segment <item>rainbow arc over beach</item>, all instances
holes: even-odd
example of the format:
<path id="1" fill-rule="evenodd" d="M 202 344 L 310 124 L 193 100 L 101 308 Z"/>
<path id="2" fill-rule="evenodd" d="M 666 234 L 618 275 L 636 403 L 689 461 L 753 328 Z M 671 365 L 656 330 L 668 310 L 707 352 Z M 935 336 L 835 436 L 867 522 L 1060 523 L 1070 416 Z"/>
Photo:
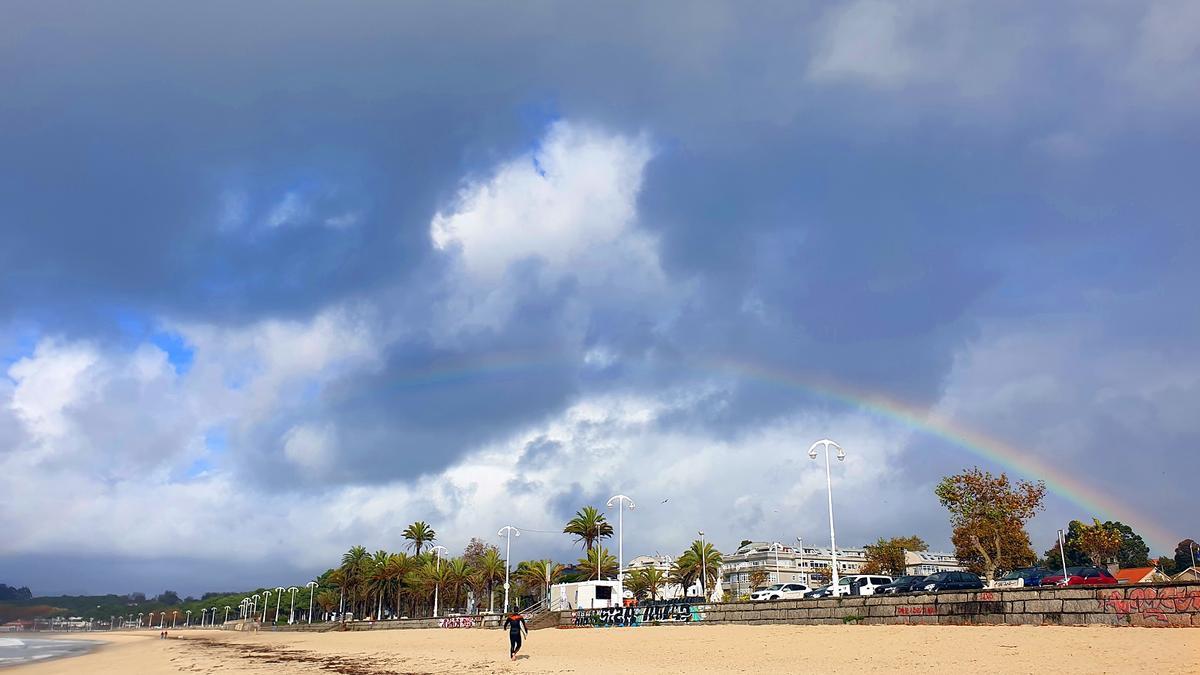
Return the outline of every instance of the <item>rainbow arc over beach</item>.
<path id="1" fill-rule="evenodd" d="M 797 390 L 827 400 L 859 408 L 938 438 L 1024 478 L 1044 481 L 1049 492 L 1082 508 L 1079 519 L 1095 518 L 1123 521 L 1144 536 L 1153 551 L 1171 552 L 1179 538 L 1118 499 L 1081 480 L 1064 467 L 1057 467 L 1037 454 L 972 428 L 946 415 L 876 392 L 860 390 L 841 383 L 800 374 L 744 360 L 729 358 L 707 358 L 701 360 L 660 365 L 703 374 L 729 375 Z M 526 352 L 504 352 L 473 360 L 450 362 L 414 374 L 396 383 L 403 386 L 433 385 L 477 378 L 515 376 L 537 370 L 578 366 L 577 360 Z"/>

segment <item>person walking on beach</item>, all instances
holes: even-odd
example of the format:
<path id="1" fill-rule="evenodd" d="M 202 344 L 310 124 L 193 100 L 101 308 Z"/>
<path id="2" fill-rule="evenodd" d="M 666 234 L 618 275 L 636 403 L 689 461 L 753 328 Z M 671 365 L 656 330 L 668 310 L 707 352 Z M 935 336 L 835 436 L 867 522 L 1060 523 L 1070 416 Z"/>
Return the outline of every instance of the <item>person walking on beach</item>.
<path id="1" fill-rule="evenodd" d="M 515 660 L 516 656 L 522 645 L 522 638 L 527 637 L 528 631 L 524 617 L 518 612 L 514 612 L 506 617 L 503 626 L 509 629 L 510 643 L 510 660 Z"/>

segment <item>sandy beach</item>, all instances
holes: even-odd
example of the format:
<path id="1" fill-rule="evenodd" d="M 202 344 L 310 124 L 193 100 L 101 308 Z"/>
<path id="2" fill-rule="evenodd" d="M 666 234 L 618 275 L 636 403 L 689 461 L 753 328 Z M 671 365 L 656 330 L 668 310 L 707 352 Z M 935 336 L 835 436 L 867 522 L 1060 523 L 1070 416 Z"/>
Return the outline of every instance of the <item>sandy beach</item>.
<path id="1" fill-rule="evenodd" d="M 344 675 L 378 675 L 398 673 L 564 673 L 634 672 L 644 674 L 691 672 L 753 673 L 774 672 L 984 672 L 1195 673 L 1200 672 L 1200 630 L 1090 627 L 831 626 L 742 626 L 724 625 L 625 629 L 543 630 L 532 633 L 518 662 L 508 661 L 506 634 L 489 630 L 406 630 L 342 633 L 271 633 L 249 634 L 215 631 L 180 632 L 165 641 L 153 634 L 93 634 L 108 644 L 85 656 L 17 667 L 14 671 L 31 675 L 90 673 L 97 675 L 140 673 L 340 673 Z"/>

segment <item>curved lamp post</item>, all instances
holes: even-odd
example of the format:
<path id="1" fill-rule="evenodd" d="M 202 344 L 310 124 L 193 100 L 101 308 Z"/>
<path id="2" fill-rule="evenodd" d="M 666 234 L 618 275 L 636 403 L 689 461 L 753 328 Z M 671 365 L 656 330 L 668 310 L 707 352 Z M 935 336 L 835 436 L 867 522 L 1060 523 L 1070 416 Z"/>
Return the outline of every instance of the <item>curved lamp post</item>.
<path id="1" fill-rule="evenodd" d="M 810 583 L 808 573 L 803 569 L 804 565 L 804 559 L 803 538 L 798 536 L 796 539 L 798 545 L 797 549 L 799 557 L 797 565 L 798 569 L 800 569 L 803 576 L 804 581 L 806 585 Z"/>
<path id="2" fill-rule="evenodd" d="M 699 562 L 701 567 L 702 577 L 701 597 L 706 599 L 707 586 L 706 575 L 707 559 L 706 550 L 705 533 L 701 529 L 698 534 L 701 538 L 702 545 L 700 552 L 700 558 Z"/>
<path id="3" fill-rule="evenodd" d="M 288 624 L 291 625 L 294 623 L 294 611 L 295 595 L 299 588 L 294 586 L 287 589 L 291 594 L 289 616 Z"/>
<path id="4" fill-rule="evenodd" d="M 308 623 L 311 624 L 313 612 L 313 603 L 314 599 L 315 589 L 319 584 L 315 581 L 310 581 L 305 586 L 310 588 L 310 602 L 308 614 Z"/>
<path id="5" fill-rule="evenodd" d="M 622 584 L 623 589 L 624 576 L 623 539 L 623 510 L 627 502 L 629 510 L 635 509 L 635 505 L 632 499 L 622 494 L 618 494 L 609 499 L 607 503 L 607 508 L 611 509 L 616 501 L 618 508 L 619 517 L 618 524 L 618 552 L 619 560 L 618 579 Z"/>
<path id="6" fill-rule="evenodd" d="M 506 536 L 505 569 L 504 596 L 504 612 L 508 613 L 510 583 L 510 565 L 511 539 L 513 535 L 520 537 L 520 531 L 513 526 L 507 525 L 498 531 L 498 536 Z"/>
<path id="7" fill-rule="evenodd" d="M 224 605 L 225 613 L 223 623 L 227 623 L 228 621 L 228 617 L 230 610 L 231 612 L 232 607 L 228 605 L 226 605 L 225 607 Z"/>
<path id="8" fill-rule="evenodd" d="M 279 618 L 282 595 L 285 590 L 283 587 L 277 587 L 276 589 L 277 604 L 275 616 L 274 620 L 274 624 L 278 624 Z"/>
<path id="9" fill-rule="evenodd" d="M 431 549 L 435 555 L 437 569 L 440 574 L 440 558 L 442 552 L 448 552 L 448 549 L 438 544 Z M 440 579 L 435 580 L 435 592 L 433 610 L 433 616 L 436 618 L 438 614 Z"/>
<path id="10" fill-rule="evenodd" d="M 190 615 L 192 612 L 192 610 L 186 610 L 185 617 L 185 626 L 189 628 L 190 628 Z"/>
<path id="11" fill-rule="evenodd" d="M 178 612 L 177 610 L 173 610 L 171 616 L 172 614 L 172 624 L 171 628 L 174 629 L 176 628 L 176 621 Z"/>
<path id="12" fill-rule="evenodd" d="M 825 451 L 829 517 L 831 541 L 831 568 L 832 572 L 831 587 L 833 594 L 837 593 L 839 577 L 838 572 L 833 509 L 829 450 L 831 446 L 837 450 L 836 458 L 840 461 L 845 461 L 845 451 L 834 441 L 827 439 L 823 439 L 814 443 L 808 452 L 810 459 L 816 460 L 818 456 L 817 448 L 822 445 Z"/>
<path id="13" fill-rule="evenodd" d="M 775 555 L 776 579 L 776 583 L 783 583 L 781 574 L 779 558 L 779 550 L 783 547 L 781 543 L 773 541 L 768 550 L 774 550 Z"/>
<path id="14" fill-rule="evenodd" d="M 265 623 L 265 619 L 269 608 L 269 600 L 272 594 L 270 590 L 263 591 L 264 601 L 264 606 L 262 616 L 259 623 Z"/>

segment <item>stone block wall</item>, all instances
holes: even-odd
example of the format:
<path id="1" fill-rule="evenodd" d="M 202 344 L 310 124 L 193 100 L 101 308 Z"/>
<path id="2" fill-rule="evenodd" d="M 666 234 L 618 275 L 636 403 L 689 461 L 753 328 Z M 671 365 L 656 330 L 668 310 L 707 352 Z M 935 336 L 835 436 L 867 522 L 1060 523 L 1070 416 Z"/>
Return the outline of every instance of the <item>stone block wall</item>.
<path id="1" fill-rule="evenodd" d="M 875 596 L 779 601 L 699 604 L 678 603 L 641 607 L 564 611 L 559 614 L 559 627 L 629 627 L 643 625 L 704 623 L 785 624 L 843 624 L 1044 625 L 1092 625 L 1174 627 L 1200 627 L 1200 583 L 1093 587 L 1005 589 L 892 596 Z"/>

